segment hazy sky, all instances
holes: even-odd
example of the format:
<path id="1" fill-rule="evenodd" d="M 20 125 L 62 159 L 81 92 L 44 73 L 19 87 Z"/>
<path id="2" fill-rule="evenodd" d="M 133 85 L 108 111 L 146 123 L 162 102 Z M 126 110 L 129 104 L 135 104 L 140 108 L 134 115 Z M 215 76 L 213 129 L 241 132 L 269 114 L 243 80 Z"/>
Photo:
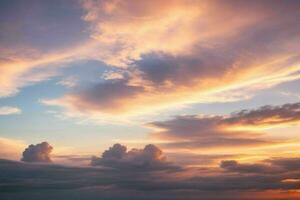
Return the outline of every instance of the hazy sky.
<path id="1" fill-rule="evenodd" d="M 300 86 L 300 2 L 296 0 L 249 1 L 235 0 L 222 1 L 214 0 L 155 0 L 151 1 L 137 0 L 82 0 L 78 1 L 58 0 L 45 1 L 35 0 L 0 0 L 0 158 L 12 160 L 34 161 L 40 159 L 60 164 L 84 167 L 87 180 L 95 169 L 87 167 L 90 163 L 107 167 L 125 168 L 124 177 L 129 176 L 132 166 L 148 160 L 148 152 L 152 155 L 149 168 L 175 170 L 176 175 L 165 178 L 165 183 L 148 183 L 144 187 L 180 188 L 184 190 L 193 190 L 191 198 L 200 194 L 214 198 L 207 188 L 217 187 L 227 194 L 227 190 L 244 190 L 234 185 L 235 181 L 243 182 L 255 191 L 256 198 L 266 198 L 261 190 L 268 189 L 271 198 L 292 195 L 300 185 L 300 173 L 294 167 L 300 167 Z M 113 154 L 123 152 L 121 162 L 106 161 L 105 154 L 100 154 L 111 147 Z M 255 178 L 273 171 L 277 177 L 266 177 L 264 182 L 256 187 Z M 207 178 L 208 186 L 205 180 L 192 179 L 192 174 L 201 172 L 215 176 Z M 21 154 L 29 144 L 40 144 L 28 150 L 29 158 Z M 174 177 L 189 177 L 188 181 L 176 180 L 177 186 L 171 184 Z M 232 183 L 232 188 L 222 188 L 219 182 Z M 137 191 L 137 199 L 142 199 L 140 188 L 129 188 Z M 169 190 L 164 195 L 177 195 L 177 191 Z M 92 187 L 96 181 L 92 181 L 83 187 Z M 37 170 L 55 170 L 36 166 Z M 239 173 L 233 177 L 227 177 L 227 173 Z M 121 188 L 112 188 L 108 196 Z M 77 173 L 66 167 L 66 173 Z M 142 181 L 137 179 L 126 186 Z M 120 186 L 125 195 L 128 189 Z M 121 178 L 115 181 L 123 186 Z M 24 165 L 21 163 L 8 163 L 12 165 Z M 40 155 L 40 149 L 48 149 Z M 253 180 L 245 179 L 249 176 L 254 176 Z M 101 187 L 113 184 L 105 182 Z M 278 180 L 278 185 L 269 185 Z M 94 192 L 90 198 L 98 197 Z M 121 149 L 126 145 L 128 152 Z M 98 156 L 90 161 L 92 155 Z M 115 143 L 123 144 L 115 147 Z"/>

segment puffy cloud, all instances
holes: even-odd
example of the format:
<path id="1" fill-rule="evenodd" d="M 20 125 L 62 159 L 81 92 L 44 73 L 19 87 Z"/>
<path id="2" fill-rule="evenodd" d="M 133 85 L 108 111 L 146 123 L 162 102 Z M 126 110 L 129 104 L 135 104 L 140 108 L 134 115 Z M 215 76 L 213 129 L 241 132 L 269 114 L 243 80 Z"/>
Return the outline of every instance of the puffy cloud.
<path id="1" fill-rule="evenodd" d="M 119 144 L 115 144 L 103 153 L 101 158 L 95 157 L 92 158 L 91 164 L 95 166 L 99 165 L 109 167 L 126 170 L 140 170 L 144 171 L 163 170 L 169 170 L 180 169 L 174 165 L 166 160 L 166 158 L 161 150 L 156 146 L 151 144 L 147 145 L 142 149 L 132 149 L 128 152 L 126 146 L 124 146 Z"/>
<path id="2" fill-rule="evenodd" d="M 4 106 L 5 107 L 0 107 L 0 115 L 7 115 L 16 114 L 20 114 L 21 112 L 21 110 L 20 109 L 16 107 Z"/>
<path id="3" fill-rule="evenodd" d="M 53 149 L 53 147 L 49 144 L 47 142 L 43 142 L 35 145 L 32 144 L 30 145 L 24 150 L 22 159 L 21 160 L 25 162 L 51 162 L 50 154 Z"/>

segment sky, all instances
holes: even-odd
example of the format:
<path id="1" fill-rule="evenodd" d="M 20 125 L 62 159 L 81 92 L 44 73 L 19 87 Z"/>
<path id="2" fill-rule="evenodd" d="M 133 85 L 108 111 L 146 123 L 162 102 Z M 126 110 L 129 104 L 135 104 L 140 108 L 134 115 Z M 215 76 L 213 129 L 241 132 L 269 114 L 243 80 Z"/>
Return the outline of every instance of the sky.
<path id="1" fill-rule="evenodd" d="M 0 6 L 0 195 L 5 199 L 89 199 L 286 199 L 300 199 L 300 86 L 300 2 L 296 0 L 255 0 L 251 1 L 233 0 L 172 0 L 168 1 L 158 0 L 149 1 L 135 0 L 54 0 L 50 1 L 28 0 L 1 0 Z"/>

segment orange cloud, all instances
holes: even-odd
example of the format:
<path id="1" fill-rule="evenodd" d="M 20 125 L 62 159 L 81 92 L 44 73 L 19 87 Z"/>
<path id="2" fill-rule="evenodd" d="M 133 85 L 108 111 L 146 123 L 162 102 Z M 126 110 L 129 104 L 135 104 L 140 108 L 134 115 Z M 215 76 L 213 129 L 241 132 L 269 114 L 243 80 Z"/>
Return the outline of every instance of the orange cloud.
<path id="1" fill-rule="evenodd" d="M 266 15 L 262 12 L 253 14 L 247 11 L 245 6 L 241 5 L 240 10 L 237 10 L 233 13 L 229 5 L 217 3 L 210 1 L 203 1 L 185 0 L 187 1 L 173 0 L 169 1 L 155 0 L 150 2 L 146 1 L 122 1 L 118 0 L 106 1 L 102 1 L 82 0 L 83 7 L 86 11 L 86 15 L 82 18 L 91 23 L 93 32 L 92 37 L 96 39 L 103 47 L 102 58 L 108 64 L 120 66 L 125 66 L 133 60 L 139 60 L 143 54 L 155 51 L 159 51 L 175 55 L 182 54 L 188 54 L 192 52 L 192 47 L 197 43 L 203 43 L 202 45 L 209 46 L 214 45 L 215 38 L 228 38 L 238 33 L 241 29 L 255 23 Z M 236 17 L 245 14 L 246 11 L 247 17 Z M 249 5 L 254 9 L 259 6 Z M 224 18 L 229 18 L 232 20 L 224 20 Z"/>
<path id="2" fill-rule="evenodd" d="M 106 72 L 104 76 L 106 81 L 91 86 L 87 89 L 79 89 L 75 92 L 56 99 L 43 100 L 46 104 L 65 107 L 69 116 L 78 116 L 78 113 L 96 116 L 102 118 L 143 114 L 191 103 L 227 101 L 235 101 L 249 98 L 259 90 L 271 87 L 284 82 L 299 79 L 300 75 L 297 73 L 300 69 L 297 40 L 299 42 L 299 29 L 295 22 L 290 20 L 299 16 L 291 10 L 297 9 L 292 5 L 275 4 L 266 6 L 264 2 L 255 3 L 243 2 L 232 4 L 217 3 L 213 1 L 173 1 L 166 3 L 162 1 L 83 1 L 83 6 L 86 10 L 85 20 L 91 23 L 94 37 L 102 54 L 97 57 L 108 64 L 123 67 L 121 71 Z M 282 13 L 290 13 L 284 17 Z"/>
<path id="3" fill-rule="evenodd" d="M 91 51 L 93 51 L 95 46 L 91 40 L 85 41 L 78 45 L 67 49 L 63 49 L 48 53 L 42 53 L 35 50 L 29 48 L 17 49 L 13 50 L 5 49 L 0 49 L 1 56 L 0 61 L 0 98 L 9 96 L 14 95 L 18 92 L 20 88 L 33 84 L 40 81 L 48 79 L 56 75 L 56 69 L 64 64 L 69 63 L 76 60 L 85 59 L 92 57 Z"/>

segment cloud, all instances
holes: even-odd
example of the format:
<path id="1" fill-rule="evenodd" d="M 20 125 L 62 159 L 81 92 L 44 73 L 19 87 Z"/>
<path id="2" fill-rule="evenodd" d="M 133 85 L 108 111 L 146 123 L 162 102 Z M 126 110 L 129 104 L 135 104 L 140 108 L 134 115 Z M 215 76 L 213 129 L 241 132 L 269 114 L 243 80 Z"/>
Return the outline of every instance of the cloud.
<path id="1" fill-rule="evenodd" d="M 281 170 L 277 168 L 274 169 L 273 167 L 265 164 L 241 164 L 234 160 L 226 160 L 221 162 L 220 167 L 226 170 L 234 172 L 246 173 L 250 173 L 269 174 L 281 172 Z"/>
<path id="2" fill-rule="evenodd" d="M 242 34 L 246 29 L 252 31 L 243 37 L 253 36 L 254 34 L 262 34 L 259 29 L 271 29 L 276 23 L 286 27 L 296 22 L 289 22 L 289 25 L 282 23 L 286 20 L 298 15 L 290 13 L 290 16 L 281 16 L 281 11 L 296 10 L 299 4 L 289 2 L 285 4 L 277 2 L 271 5 L 266 2 L 240 2 L 230 1 L 226 4 L 216 1 L 198 1 L 190 0 L 184 1 L 172 0 L 167 3 L 160 0 L 155 0 L 150 2 L 128 1 L 118 1 L 82 0 L 82 6 L 87 11 L 83 19 L 91 23 L 92 35 L 104 48 L 105 52 L 102 60 L 113 65 L 126 65 L 133 60 L 139 60 L 142 55 L 151 52 L 162 52 L 175 55 L 182 54 L 189 54 L 192 50 L 193 46 L 200 44 L 210 47 L 221 41 L 223 42 L 227 39 L 230 43 L 235 42 L 236 36 Z M 268 38 L 264 35 L 260 35 L 260 43 L 272 38 L 279 35 L 275 32 Z M 280 18 L 280 21 L 272 22 L 266 20 L 270 17 Z M 224 21 L 224 18 L 230 18 L 230 21 Z M 292 31 L 288 33 L 295 36 Z M 246 44 L 250 46 L 253 44 Z"/>
<path id="3" fill-rule="evenodd" d="M 195 1 L 191 0 L 183 1 L 173 0 L 167 3 L 159 0 L 149 2 L 115 1 L 98 1 L 82 0 L 81 4 L 85 12 L 83 18 L 90 26 L 91 38 L 79 42 L 67 48 L 45 53 L 30 47 L 11 49 L 1 49 L 0 68 L 0 97 L 15 95 L 21 88 L 57 76 L 56 68 L 83 59 L 96 59 L 123 69 L 123 71 L 113 70 L 105 72 L 100 82 L 85 88 L 75 88 L 73 92 L 57 99 L 45 100 L 46 104 L 65 107 L 67 116 L 84 114 L 89 115 L 93 114 L 104 118 L 108 115 L 143 114 L 188 103 L 220 101 L 234 101 L 249 98 L 258 90 L 287 81 L 298 79 L 299 63 L 299 48 L 296 44 L 299 40 L 299 30 L 297 23 L 299 4 L 291 1 L 282 3 L 280 0 L 273 3 L 255 1 L 247 2 L 240 2 L 230 1 L 226 4 L 216 1 Z M 60 83 L 74 86 L 72 81 L 66 80 Z"/>
<path id="4" fill-rule="evenodd" d="M 73 56 L 73 52 L 63 52 L 59 53 L 43 54 L 27 48 L 22 50 L 11 50 L 11 51 L 0 49 L 2 55 L 0 59 L 0 65 L 1 63 L 0 72 L 0 84 L 1 82 L 0 91 L 0 97 L 6 97 L 14 95 L 18 92 L 20 88 L 45 80 L 56 75 L 56 73 L 54 69 L 49 70 L 49 64 L 59 65 L 57 64 L 65 62 Z M 42 68 L 43 72 L 40 71 Z"/>
<path id="5" fill-rule="evenodd" d="M 113 110 L 115 106 L 121 109 L 123 108 L 119 106 L 119 99 L 127 100 L 132 97 L 137 94 L 144 89 L 138 86 L 132 86 L 124 84 L 124 80 L 119 80 L 121 81 L 116 81 L 106 82 L 103 84 L 99 84 L 94 86 L 89 89 L 82 91 L 82 95 L 74 96 L 70 95 L 65 97 L 67 102 L 73 102 L 72 104 L 68 104 L 73 108 L 80 108 L 81 106 L 83 112 L 85 111 L 89 112 L 89 110 L 84 109 L 88 106 L 93 106 L 95 110 L 109 110 L 107 111 Z M 56 103 L 56 101 L 51 101 L 45 101 L 49 104 Z"/>
<path id="6" fill-rule="evenodd" d="M 224 200 L 235 199 L 246 200 L 279 198 L 284 200 L 291 199 L 297 199 L 299 184 L 296 180 L 300 177 L 299 169 L 294 169 L 279 171 L 272 173 L 261 170 L 245 170 L 229 171 L 219 170 L 215 168 L 197 169 L 199 170 L 187 169 L 182 171 L 170 172 L 171 171 L 157 173 L 153 171 L 146 173 L 134 169 L 127 171 L 90 167 L 70 167 L 54 165 L 46 165 L 16 162 L 5 160 L 0 160 L 0 169 L 2 173 L 1 177 L 3 181 L 0 187 L 1 196 L 5 199 L 18 199 L 22 198 L 31 199 L 39 199 L 42 195 L 46 199 L 75 199 L 79 194 L 80 198 L 95 200 L 100 198 L 121 199 L 175 199 L 179 200 L 188 198 L 191 199 L 219 199 Z M 255 166 L 258 163 L 244 164 L 232 162 L 227 164 L 227 167 L 237 165 L 243 167 Z M 276 165 L 271 165 L 268 167 L 276 167 Z M 289 160 L 299 159 L 295 157 Z"/>
<path id="7" fill-rule="evenodd" d="M 44 101 L 49 105 L 64 106 L 66 114 L 75 116 L 81 113 L 89 115 L 93 114 L 104 118 L 108 115 L 138 115 L 190 103 L 235 101 L 250 98 L 259 90 L 265 89 L 284 82 L 299 79 L 299 49 L 298 44 L 300 30 L 295 19 L 300 17 L 296 11 L 300 3 L 277 1 L 271 4 L 266 2 L 240 2 L 230 1 L 226 4 L 216 1 L 173 1 L 166 3 L 162 1 L 141 2 L 123 1 L 92 1 L 86 0 L 81 2 L 86 12 L 84 19 L 91 24 L 92 34 L 98 45 L 102 44 L 103 52 L 98 58 L 104 62 L 123 68 L 121 73 L 117 73 L 113 70 L 104 74 L 104 79 L 108 79 L 85 88 L 81 88 L 60 98 Z M 102 88 L 114 88 L 107 91 Z"/>
<path id="8" fill-rule="evenodd" d="M 46 142 L 44 142 L 34 145 L 32 144 L 30 145 L 24 150 L 22 159 L 21 160 L 25 162 L 51 162 L 50 154 L 53 149 L 53 147 Z"/>
<path id="9" fill-rule="evenodd" d="M 74 76 L 69 76 L 71 77 L 67 77 L 63 79 L 56 83 L 59 85 L 60 85 L 64 86 L 68 88 L 72 88 L 76 86 L 77 84 L 77 80 L 78 78 Z"/>
<path id="10" fill-rule="evenodd" d="M 19 108 L 15 107 L 5 106 L 4 107 L 0 107 L 0 115 L 5 115 L 20 114 L 22 112 Z"/>
<path id="11" fill-rule="evenodd" d="M 110 1 L 108 2 L 86 0 L 82 2 L 83 7 L 86 11 L 86 15 L 82 18 L 92 25 L 92 37 L 96 39 L 104 48 L 101 56 L 104 61 L 109 64 L 119 66 L 126 66 L 132 60 L 138 60 L 143 53 L 158 50 L 164 50 L 170 52 L 176 52 L 181 51 L 187 46 L 191 45 L 196 39 L 194 26 L 200 16 L 200 9 L 204 6 L 199 6 L 199 4 L 191 1 L 189 3 L 175 0 L 170 1 L 168 4 L 162 1 L 143 2 L 117 1 Z M 181 29 L 176 28 L 181 26 Z"/>
<path id="12" fill-rule="evenodd" d="M 129 151 L 127 151 L 127 147 L 119 144 L 115 144 L 103 153 L 101 158 L 93 157 L 91 163 L 92 165 L 97 166 L 97 165 L 115 168 L 123 170 L 140 170 L 144 171 L 163 170 L 170 170 L 179 169 L 178 167 L 167 161 L 165 156 L 164 156 L 162 151 L 156 146 L 151 144 L 147 145 L 142 149 L 132 149 Z"/>
<path id="13" fill-rule="evenodd" d="M 232 114 L 232 116 L 227 119 L 224 120 L 225 124 L 226 123 L 234 125 L 237 124 L 248 126 L 260 126 L 264 127 L 265 126 L 267 127 L 279 125 L 294 124 L 294 125 L 299 124 L 300 120 L 300 103 L 294 103 L 292 104 L 286 104 L 279 106 L 264 106 L 258 109 L 252 110 L 243 110 L 239 112 Z"/>
<path id="14" fill-rule="evenodd" d="M 269 145 L 274 142 L 268 139 L 264 138 L 261 134 L 253 132 L 239 131 L 230 131 L 226 130 L 226 126 L 222 124 L 223 119 L 222 116 L 210 117 L 186 116 L 179 116 L 174 119 L 166 121 L 158 122 L 154 122 L 147 124 L 147 125 L 155 129 L 151 134 L 152 138 L 160 139 L 166 141 L 160 145 L 162 145 L 167 148 L 184 149 L 203 149 L 221 147 L 226 147 L 230 148 L 239 147 L 251 147 Z"/>
<path id="15" fill-rule="evenodd" d="M 298 173 L 300 168 L 300 161 L 299 157 L 273 157 L 275 158 L 270 158 L 263 160 L 258 163 L 240 163 L 235 160 L 224 160 L 220 163 L 220 167 L 225 170 L 229 172 L 233 172 L 243 174 L 258 174 L 262 175 L 267 174 L 271 175 L 278 174 L 283 175 L 282 180 L 294 179 L 298 179 L 299 177 L 298 175 L 295 177 L 290 177 L 296 172 Z"/>
<path id="16" fill-rule="evenodd" d="M 283 158 L 277 157 L 278 158 L 267 159 L 266 162 L 268 162 L 272 164 L 272 165 L 276 165 L 282 167 L 286 170 L 299 170 L 300 168 L 300 158 L 298 157 Z"/>
<path id="17" fill-rule="evenodd" d="M 282 140 L 275 140 L 265 137 L 263 133 L 258 131 L 267 128 L 273 128 L 279 126 L 288 126 L 298 124 L 300 119 L 299 110 L 300 103 L 295 103 L 293 104 L 286 104 L 278 106 L 264 106 L 257 109 L 239 111 L 227 116 L 200 116 L 194 115 L 178 116 L 173 119 L 165 121 L 158 121 L 149 123 L 146 125 L 155 130 L 150 134 L 153 138 L 165 140 L 166 141 L 165 146 L 171 148 L 200 148 L 217 147 L 252 146 L 269 145 L 286 142 Z"/>
<path id="18" fill-rule="evenodd" d="M 58 75 L 57 69 L 72 61 L 89 57 L 85 52 L 92 48 L 90 44 L 88 33 L 84 31 L 84 23 L 80 18 L 82 13 L 80 5 L 76 2 L 67 2 L 57 1 L 55 2 L 35 2 L 29 5 L 22 2 L 15 2 L 11 3 L 3 2 L 1 8 L 0 59 L 0 98 L 3 98 L 15 95 L 23 88 L 27 86 L 32 85 L 51 78 Z M 56 15 L 52 15 L 47 12 L 51 9 L 56 11 Z"/>

